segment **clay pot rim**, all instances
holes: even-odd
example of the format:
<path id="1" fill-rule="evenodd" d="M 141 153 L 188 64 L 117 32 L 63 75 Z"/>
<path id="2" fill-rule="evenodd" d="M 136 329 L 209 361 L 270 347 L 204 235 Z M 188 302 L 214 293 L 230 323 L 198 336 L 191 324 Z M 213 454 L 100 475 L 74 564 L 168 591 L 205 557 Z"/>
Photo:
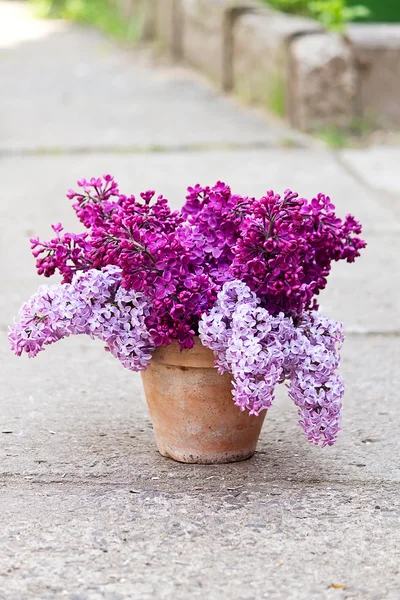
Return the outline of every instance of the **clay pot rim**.
<path id="1" fill-rule="evenodd" d="M 178 342 L 174 340 L 169 346 L 165 345 L 157 348 L 153 353 L 152 358 L 150 362 L 150 366 L 158 364 L 163 364 L 173 366 L 193 368 L 214 368 L 215 364 L 215 357 L 213 352 L 202 344 L 199 337 L 196 335 L 194 347 L 189 350 L 180 350 Z"/>

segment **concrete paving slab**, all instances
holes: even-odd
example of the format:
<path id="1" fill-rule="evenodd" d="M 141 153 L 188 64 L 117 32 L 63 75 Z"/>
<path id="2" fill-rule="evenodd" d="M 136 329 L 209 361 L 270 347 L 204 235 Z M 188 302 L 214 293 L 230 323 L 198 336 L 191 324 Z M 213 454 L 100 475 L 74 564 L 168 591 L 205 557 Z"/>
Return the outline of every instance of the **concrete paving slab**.
<path id="1" fill-rule="evenodd" d="M 45 486 L 30 482 L 17 485 L 7 481 L 8 504 L 0 495 L 2 563 L 0 598 L 20 600 L 66 598 L 73 600 L 136 600 L 204 598 L 242 600 L 274 599 L 303 600 L 381 599 L 398 600 L 398 534 L 399 498 L 392 488 L 363 488 L 356 491 L 340 485 L 305 487 L 286 483 L 271 489 L 244 484 L 233 489 L 222 480 L 216 491 L 212 478 L 200 487 L 187 480 L 184 491 L 179 491 L 172 477 L 166 489 L 158 491 L 157 481 L 149 482 L 147 489 L 116 485 L 52 483 Z"/>
<path id="2" fill-rule="evenodd" d="M 50 148 L 55 152 L 61 148 L 131 147 L 148 148 L 159 146 L 230 144 L 275 144 L 289 135 L 286 127 L 272 124 L 238 107 L 231 101 L 179 71 L 169 70 L 151 70 L 141 65 L 137 54 L 116 47 L 96 31 L 82 28 L 58 21 L 37 22 L 30 17 L 21 3 L 2 1 L 0 5 L 0 20 L 6 33 L 0 37 L 0 79 L 3 85 L 0 100 L 0 113 L 7 116 L 0 124 L 0 151 L 23 151 L 41 148 Z M 303 137 L 293 133 L 294 139 Z"/>
<path id="3" fill-rule="evenodd" d="M 6 197 L 11 204 L 26 199 L 22 217 L 28 225 L 46 222 L 41 213 L 45 205 L 50 217 L 58 219 L 63 209 L 69 214 L 69 203 L 65 198 L 66 189 L 76 186 L 77 179 L 100 175 L 106 172 L 113 173 L 124 192 L 137 194 L 145 189 L 154 189 L 168 198 L 173 207 L 179 208 L 184 201 L 187 187 L 196 183 L 212 186 L 218 179 L 229 183 L 235 192 L 251 196 L 260 196 L 272 188 L 282 193 L 288 187 L 307 197 L 312 197 L 321 191 L 330 196 L 341 217 L 351 211 L 363 224 L 365 232 L 398 232 L 400 227 L 400 217 L 385 196 L 375 192 L 359 182 L 341 166 L 332 153 L 323 150 L 283 149 L 276 148 L 260 150 L 221 150 L 173 152 L 133 153 L 129 152 L 61 154 L 57 156 L 39 155 L 20 157 L 14 156 L 0 157 L 1 178 L 6 178 L 8 189 L 11 182 L 13 187 Z M 9 209 L 6 205 L 1 208 L 0 216 Z M 23 169 L 24 178 L 19 177 Z"/>
<path id="4" fill-rule="evenodd" d="M 400 183 L 398 171 L 398 166 L 400 162 L 400 147 L 378 146 L 360 150 L 356 149 L 348 149 L 341 152 L 342 159 L 357 175 L 361 180 L 365 181 L 367 185 L 373 188 L 398 195 L 400 192 Z"/>
<path id="5" fill-rule="evenodd" d="M 396 366 L 400 358 L 399 338 L 383 336 L 348 336 L 344 345 L 342 371 L 347 385 L 343 429 L 335 447 L 323 450 L 309 446 L 297 422 L 296 410 L 287 397 L 285 387 L 281 386 L 274 406 L 269 412 L 263 430 L 257 458 L 239 465 L 206 468 L 180 465 L 158 456 L 139 375 L 126 370 L 97 343 L 83 338 L 68 339 L 48 349 L 35 359 L 19 359 L 9 354 L 6 340 L 2 340 L 0 357 L 5 368 L 0 375 L 2 412 L 0 422 L 1 438 L 1 472 L 5 475 L 32 476 L 41 480 L 99 478 L 103 481 L 136 482 L 150 474 L 163 478 L 169 471 L 184 484 L 185 479 L 196 475 L 200 480 L 207 476 L 220 474 L 231 478 L 231 483 L 242 477 L 259 483 L 275 481 L 342 483 L 357 485 L 367 483 L 400 482 L 399 440 L 396 434 L 400 427 Z"/>
<path id="6" fill-rule="evenodd" d="M 321 312 L 331 316 L 343 322 L 347 332 L 365 333 L 394 332 L 400 335 L 400 285 L 395 274 L 398 272 L 397 261 L 400 250 L 399 238 L 394 235 L 378 235 L 370 234 L 365 236 L 368 242 L 368 246 L 363 252 L 361 257 L 352 265 L 345 263 L 333 264 L 327 287 L 321 294 L 319 299 Z"/>

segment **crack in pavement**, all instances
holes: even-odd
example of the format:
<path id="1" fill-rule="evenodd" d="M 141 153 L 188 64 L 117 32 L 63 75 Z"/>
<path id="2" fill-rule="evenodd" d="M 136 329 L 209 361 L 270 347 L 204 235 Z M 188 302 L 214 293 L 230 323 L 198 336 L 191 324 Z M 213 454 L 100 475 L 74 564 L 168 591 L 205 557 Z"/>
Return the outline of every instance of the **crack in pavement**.
<path id="1" fill-rule="evenodd" d="M 380 200 L 382 200 L 387 207 L 392 209 L 396 209 L 397 203 L 397 194 L 385 190 L 369 184 L 360 174 L 342 155 L 340 151 L 331 151 L 331 156 L 340 168 L 366 190 L 371 193 Z"/>
<path id="2" fill-rule="evenodd" d="M 70 485 L 99 485 L 113 487 L 132 487 L 135 480 L 123 481 L 111 481 L 107 479 L 107 475 L 88 475 L 83 477 L 59 478 L 50 479 L 40 478 L 34 479 L 35 475 L 25 475 L 18 473 L 0 473 L 0 479 L 6 480 L 8 484 L 22 483 L 26 485 L 51 485 L 55 484 Z M 345 487 L 349 487 L 353 486 L 373 489 L 379 487 L 395 489 L 400 486 L 400 481 L 390 481 L 378 478 L 369 480 L 349 479 L 339 479 L 307 478 L 289 481 L 278 477 L 273 477 L 257 483 L 258 487 L 275 484 L 279 484 L 282 487 L 291 487 L 303 485 L 315 486 L 313 485 L 329 486 L 336 485 Z M 174 481 L 159 482 L 158 486 L 140 488 L 139 492 L 147 492 L 152 491 L 156 492 L 171 491 L 169 488 L 173 488 L 182 484 L 186 488 L 178 492 L 187 493 L 199 491 L 199 485 L 205 480 L 195 480 L 195 486 L 191 489 L 187 487 L 187 471 L 177 476 Z M 213 492 L 218 491 L 228 492 L 235 487 L 227 480 L 228 487 L 224 488 L 214 487 L 200 490 Z M 241 491 L 257 491 L 251 486 L 245 488 L 242 483 L 238 488 L 240 487 Z M 135 493 L 139 490 L 135 489 Z M 168 483 L 172 485 L 165 485 Z"/>
<path id="3" fill-rule="evenodd" d="M 50 146 L 26 147 L 14 148 L 10 147 L 0 148 L 0 157 L 63 156 L 102 154 L 142 154 L 171 153 L 221 151 L 250 150 L 258 150 L 279 148 L 304 149 L 309 147 L 292 136 L 283 136 L 281 140 L 273 141 L 257 141 L 245 143 L 229 142 L 193 144 L 176 144 L 166 145 L 160 144 L 142 145 L 124 145 L 120 146 L 110 145 L 82 146 L 73 146 L 67 147 Z"/>

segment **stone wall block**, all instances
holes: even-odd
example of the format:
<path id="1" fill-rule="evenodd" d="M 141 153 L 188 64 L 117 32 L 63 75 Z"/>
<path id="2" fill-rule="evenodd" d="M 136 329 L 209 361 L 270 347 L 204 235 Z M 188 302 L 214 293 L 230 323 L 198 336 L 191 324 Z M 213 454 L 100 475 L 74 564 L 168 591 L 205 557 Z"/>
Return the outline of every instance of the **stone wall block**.
<path id="1" fill-rule="evenodd" d="M 358 77 L 357 116 L 367 125 L 377 125 L 386 129 L 400 128 L 400 24 L 353 24 L 348 28 L 347 36 L 352 47 L 356 63 Z"/>
<path id="2" fill-rule="evenodd" d="M 183 33 L 182 10 L 182 0 L 153 0 L 154 6 L 154 27 L 156 40 L 160 50 L 165 52 L 173 59 L 178 60 L 182 58 L 182 39 Z"/>
<path id="3" fill-rule="evenodd" d="M 139 32 L 140 39 L 144 40 L 148 40 L 153 38 L 155 34 L 155 6 L 156 0 L 117 0 L 119 10 L 122 16 L 129 21 L 136 22 Z"/>
<path id="4" fill-rule="evenodd" d="M 282 116 L 287 113 L 287 46 L 294 37 L 323 30 L 321 25 L 314 21 L 309 19 L 287 15 L 271 10 L 263 9 L 257 12 L 242 14 L 235 24 L 233 32 L 233 75 L 234 89 L 243 100 L 260 104 L 266 107 Z"/>
<path id="5" fill-rule="evenodd" d="M 306 131 L 316 131 L 328 127 L 336 127 L 340 129 L 347 129 L 352 126 L 356 112 L 357 87 L 358 83 L 356 67 L 351 45 L 341 35 L 327 32 L 303 36 L 293 40 L 289 49 L 288 88 L 288 103 L 289 119 L 292 125 Z"/>
<path id="6" fill-rule="evenodd" d="M 241 14 L 249 11 L 258 10 L 259 4 L 249 0 L 182 0 L 183 36 L 183 56 L 185 60 L 205 73 L 224 90 L 230 90 L 232 86 L 232 37 L 235 21 Z"/>

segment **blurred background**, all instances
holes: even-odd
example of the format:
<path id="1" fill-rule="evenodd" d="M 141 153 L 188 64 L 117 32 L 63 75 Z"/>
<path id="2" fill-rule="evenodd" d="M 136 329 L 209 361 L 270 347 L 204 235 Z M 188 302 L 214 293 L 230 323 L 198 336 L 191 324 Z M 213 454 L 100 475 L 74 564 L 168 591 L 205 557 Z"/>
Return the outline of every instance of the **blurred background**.
<path id="1" fill-rule="evenodd" d="M 124 45 L 147 47 L 154 59 L 167 58 L 174 64 L 190 65 L 220 89 L 233 94 L 240 102 L 261 108 L 272 116 L 285 119 L 289 125 L 315 135 L 334 148 L 365 142 L 369 139 L 393 141 L 400 126 L 400 4 L 390 0 L 239 0 L 128 0 L 30 0 L 30 4 L 37 16 L 44 18 L 62 18 L 97 27 Z"/>

